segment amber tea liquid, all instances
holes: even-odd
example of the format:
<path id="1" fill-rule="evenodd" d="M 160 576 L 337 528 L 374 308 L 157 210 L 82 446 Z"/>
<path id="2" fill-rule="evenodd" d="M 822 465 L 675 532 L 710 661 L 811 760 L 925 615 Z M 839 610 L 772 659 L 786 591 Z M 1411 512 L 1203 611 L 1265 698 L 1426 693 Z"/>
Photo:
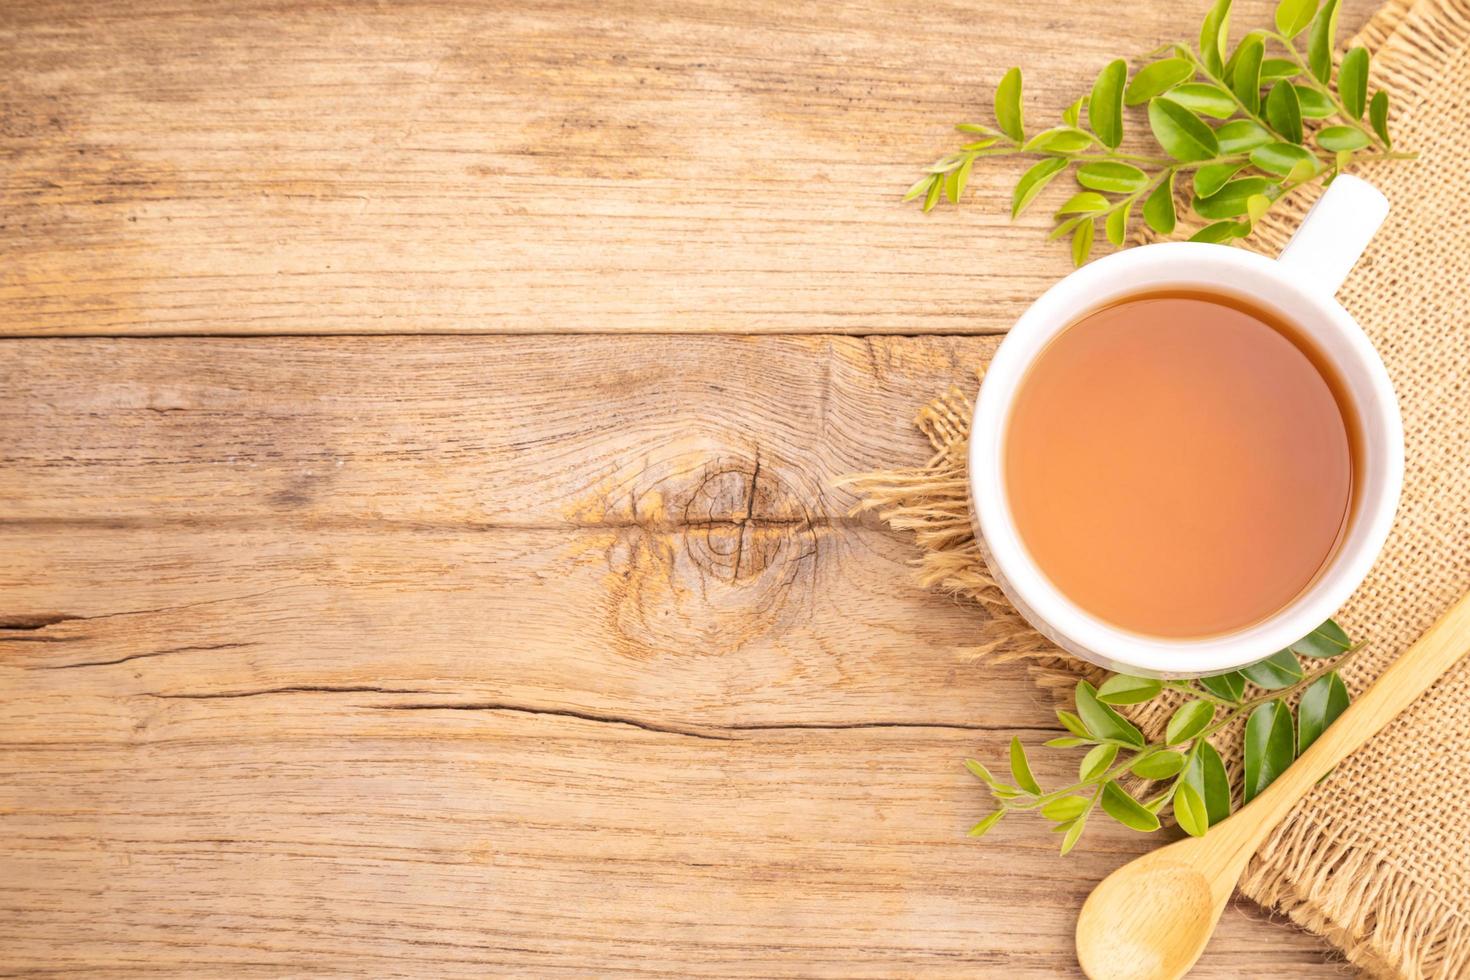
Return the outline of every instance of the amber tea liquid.
<path id="1" fill-rule="evenodd" d="M 1229 297 L 1203 291 L 1141 293 L 1087 315 L 1061 332 L 1034 361 L 1014 400 L 1004 443 L 1005 486 L 1020 538 L 1041 570 L 1061 592 L 1091 614 L 1129 631 L 1166 637 L 1203 637 L 1244 628 L 1280 610 L 1312 582 L 1331 557 L 1346 529 L 1352 497 L 1354 440 L 1340 386 L 1288 324 Z"/>

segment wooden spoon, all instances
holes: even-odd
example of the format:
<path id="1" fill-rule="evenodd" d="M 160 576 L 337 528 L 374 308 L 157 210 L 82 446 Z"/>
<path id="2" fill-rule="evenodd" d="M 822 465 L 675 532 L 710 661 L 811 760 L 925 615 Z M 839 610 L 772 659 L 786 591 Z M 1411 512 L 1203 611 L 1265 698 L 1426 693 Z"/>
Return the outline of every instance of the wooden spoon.
<path id="1" fill-rule="evenodd" d="M 1243 809 L 1200 838 L 1188 838 L 1153 851 L 1117 869 L 1094 889 L 1082 908 L 1076 931 L 1076 948 L 1082 968 L 1091 980 L 1169 980 L 1183 976 L 1201 955 L 1251 855 L 1304 794 L 1327 773 L 1408 706 L 1470 649 L 1470 596 L 1462 597 L 1355 701 L 1292 766 Z"/>

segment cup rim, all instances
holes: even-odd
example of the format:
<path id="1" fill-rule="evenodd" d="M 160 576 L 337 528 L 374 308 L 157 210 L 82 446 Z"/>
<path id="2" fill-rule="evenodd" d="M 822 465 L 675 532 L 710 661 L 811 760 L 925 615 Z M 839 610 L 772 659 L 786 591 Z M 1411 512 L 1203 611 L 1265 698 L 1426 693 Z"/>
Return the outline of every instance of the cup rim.
<path id="1" fill-rule="evenodd" d="M 1068 651 L 1114 671 L 1166 677 L 1203 676 L 1244 667 L 1301 639 L 1334 614 L 1363 581 L 1382 548 L 1392 524 L 1402 486 L 1403 438 L 1397 399 L 1381 359 L 1360 327 L 1332 296 L 1294 282 L 1273 259 L 1244 250 L 1203 243 L 1169 242 L 1142 246 L 1110 254 L 1072 272 L 1043 293 L 1014 324 L 989 365 L 976 402 L 969 449 L 970 491 L 978 542 L 996 580 L 1021 613 L 1042 633 Z M 1166 285 L 1129 283 L 1130 272 L 1161 264 L 1178 267 L 1178 286 L 1211 289 L 1200 270 L 1206 266 L 1231 272 L 1233 291 L 1269 309 L 1276 306 L 1251 287 L 1263 279 L 1322 316 L 1301 328 L 1314 337 L 1331 330 L 1336 341 L 1334 360 L 1356 362 L 1343 375 L 1360 379 L 1358 386 L 1347 380 L 1363 424 L 1383 450 L 1360 461 L 1370 479 L 1378 479 L 1378 493 L 1365 500 L 1325 570 L 1286 606 L 1257 623 L 1217 636 L 1186 638 L 1150 636 L 1117 627 L 1083 610 L 1052 585 L 1022 544 L 1006 498 L 1001 451 L 1010 408 L 1021 381 L 1046 342 L 1085 313 L 1088 306 Z M 1106 297 L 1091 304 L 1076 303 L 1075 296 L 1095 292 Z"/>

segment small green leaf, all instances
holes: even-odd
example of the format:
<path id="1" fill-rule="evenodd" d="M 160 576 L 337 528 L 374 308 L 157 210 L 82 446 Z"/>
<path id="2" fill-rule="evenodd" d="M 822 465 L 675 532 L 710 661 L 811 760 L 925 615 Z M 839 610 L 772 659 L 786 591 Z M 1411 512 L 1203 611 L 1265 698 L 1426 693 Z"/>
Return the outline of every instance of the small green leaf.
<path id="1" fill-rule="evenodd" d="M 1257 194 L 1247 198 L 1247 215 L 1252 226 L 1256 225 L 1268 211 L 1273 200 L 1265 194 Z"/>
<path id="2" fill-rule="evenodd" d="M 1088 105 L 1088 126 L 1107 147 L 1114 149 L 1121 143 L 1123 134 L 1123 103 L 1124 87 L 1127 80 L 1127 64 L 1123 59 L 1117 59 L 1105 66 L 1097 78 L 1092 89 Z"/>
<path id="3" fill-rule="evenodd" d="M 1327 0 L 1311 21 L 1307 57 L 1309 68 L 1318 81 L 1325 83 L 1330 80 L 1332 69 L 1332 54 L 1335 43 L 1335 36 L 1339 7 L 1338 0 Z"/>
<path id="4" fill-rule="evenodd" d="M 1266 690 L 1275 690 L 1286 687 L 1302 679 L 1303 671 L 1295 655 L 1289 649 L 1280 651 L 1265 659 L 1241 669 L 1241 673 L 1251 682 Z"/>
<path id="5" fill-rule="evenodd" d="M 1181 778 L 1181 783 L 1189 785 L 1196 790 L 1205 802 L 1210 824 L 1215 825 L 1227 818 L 1231 811 L 1231 793 L 1229 781 L 1222 758 L 1210 743 L 1202 740 L 1196 744 L 1194 754 Z"/>
<path id="6" fill-rule="evenodd" d="M 1050 157 L 1037 162 L 1023 174 L 1013 191 L 1012 206 L 1012 219 L 1018 217 L 1049 182 L 1068 165 L 1065 159 L 1057 157 Z"/>
<path id="7" fill-rule="evenodd" d="M 1304 119 L 1313 118 L 1326 118 L 1335 114 L 1337 110 L 1328 97 L 1317 90 L 1304 86 L 1294 84 L 1301 115 Z"/>
<path id="8" fill-rule="evenodd" d="M 1208 691 L 1216 696 L 1232 702 L 1238 702 L 1242 699 L 1245 688 L 1245 679 L 1237 670 L 1228 673 L 1199 679 L 1199 683 Z"/>
<path id="9" fill-rule="evenodd" d="M 1115 781 L 1109 780 L 1103 787 L 1101 802 L 1103 810 L 1120 823 L 1132 829 L 1143 832 L 1151 832 L 1160 826 L 1157 816 L 1129 795 Z"/>
<path id="10" fill-rule="evenodd" d="M 1220 190 L 1230 178 L 1246 165 L 1242 162 L 1204 165 L 1195 171 L 1193 180 L 1195 195 L 1201 197 L 1208 197 Z"/>
<path id="11" fill-rule="evenodd" d="M 1166 727 L 1166 744 L 1171 745 L 1182 744 L 1196 737 L 1208 727 L 1214 716 L 1215 708 L 1214 703 L 1204 700 L 1193 700 L 1179 707 L 1171 717 Z"/>
<path id="12" fill-rule="evenodd" d="M 1264 54 L 1264 44 L 1258 36 L 1253 35 L 1243 40 L 1237 52 L 1236 63 L 1232 77 L 1232 88 L 1236 95 L 1249 112 L 1254 113 L 1259 109 L 1260 89 L 1260 72 Z"/>
<path id="13" fill-rule="evenodd" d="M 1079 766 L 1079 781 L 1086 782 L 1096 778 L 1108 770 L 1113 764 L 1120 748 L 1115 744 L 1102 744 L 1096 746 L 1085 755 Z"/>
<path id="14" fill-rule="evenodd" d="M 1288 649 L 1299 655 L 1315 658 L 1331 658 L 1346 652 L 1352 647 L 1351 641 L 1346 632 L 1333 620 L 1329 619 L 1301 640 L 1291 645 Z"/>
<path id="15" fill-rule="evenodd" d="M 1244 774 L 1243 799 L 1247 803 L 1273 782 L 1293 762 L 1295 745 L 1292 716 L 1289 708 L 1283 701 L 1277 700 L 1262 704 L 1253 711 L 1248 719 L 1244 737 Z"/>
<path id="16" fill-rule="evenodd" d="M 944 196 L 952 203 L 958 203 L 959 199 L 958 168 L 945 175 L 944 180 Z"/>
<path id="17" fill-rule="evenodd" d="M 1086 97 L 1080 97 L 1067 108 L 1062 114 L 1062 118 L 1065 125 L 1069 127 L 1078 127 L 1080 123 L 1082 109 L 1086 101 Z"/>
<path id="18" fill-rule="evenodd" d="M 1388 97 L 1385 91 L 1379 90 L 1373 96 L 1369 104 L 1369 117 L 1373 128 L 1386 147 L 1391 147 L 1391 142 L 1388 131 Z"/>
<path id="19" fill-rule="evenodd" d="M 969 771 L 988 785 L 993 787 L 1000 785 L 985 766 L 976 760 L 971 759 L 967 759 L 963 761 Z"/>
<path id="20" fill-rule="evenodd" d="M 1279 82 L 1271 88 L 1266 101 L 1265 115 L 1272 128 L 1281 136 L 1292 143 L 1301 144 L 1303 136 L 1301 109 L 1294 85 L 1288 82 Z"/>
<path id="21" fill-rule="evenodd" d="M 1105 220 L 1105 234 L 1108 241 L 1115 246 L 1121 247 L 1126 239 L 1127 229 L 1133 203 L 1131 199 L 1108 214 Z"/>
<path id="22" fill-rule="evenodd" d="M 1281 0 L 1275 11 L 1275 23 L 1279 32 L 1289 38 L 1293 38 L 1310 24 L 1316 9 L 1316 0 Z"/>
<path id="23" fill-rule="evenodd" d="M 1086 822 L 1086 814 L 1074 820 L 1064 835 L 1060 850 L 1061 855 L 1065 856 L 1075 845 L 1080 838 Z"/>
<path id="24" fill-rule="evenodd" d="M 1127 86 L 1124 95 L 1124 102 L 1130 106 L 1143 104 L 1153 97 L 1162 94 L 1194 76 L 1194 67 L 1183 58 L 1172 57 L 1157 61 L 1139 70 Z"/>
<path id="25" fill-rule="evenodd" d="M 1336 152 L 1357 150 L 1369 146 L 1369 140 L 1366 134 L 1360 130 L 1350 126 L 1330 126 L 1319 131 L 1316 135 L 1316 142 L 1325 149 Z"/>
<path id="26" fill-rule="evenodd" d="M 1228 220 L 1220 220 L 1207 225 L 1200 229 L 1190 236 L 1189 241 L 1218 244 L 1225 243 L 1249 233 L 1249 224 Z"/>
<path id="27" fill-rule="evenodd" d="M 1157 696 L 1162 690 L 1162 682 L 1156 679 L 1117 674 L 1109 678 L 1098 690 L 1098 699 L 1107 704 L 1118 705 L 1130 705 L 1147 701 Z"/>
<path id="28" fill-rule="evenodd" d="M 1348 707 L 1350 699 L 1344 682 L 1336 671 L 1330 671 L 1316 678 L 1303 692 L 1298 708 L 1297 753 L 1303 753 Z"/>
<path id="29" fill-rule="evenodd" d="M 937 204 L 943 185 L 943 178 L 939 175 L 933 175 L 931 179 L 931 184 L 926 194 L 922 210 L 927 213 Z"/>
<path id="30" fill-rule="evenodd" d="M 1275 138 L 1268 130 L 1251 120 L 1241 119 L 1226 123 L 1217 130 L 1219 153 L 1229 155 L 1244 152 L 1273 142 Z"/>
<path id="31" fill-rule="evenodd" d="M 1203 22 L 1199 40 L 1199 52 L 1203 63 L 1209 72 L 1218 77 L 1222 75 L 1226 48 L 1231 0 L 1217 0 Z"/>
<path id="32" fill-rule="evenodd" d="M 1043 131 L 1030 139 L 1023 148 L 1029 151 L 1068 154 L 1076 153 L 1091 145 L 1094 141 L 1093 137 L 1084 131 L 1075 127 L 1060 126 Z"/>
<path id="33" fill-rule="evenodd" d="M 955 153 L 946 156 L 937 161 L 928 168 L 929 172 L 935 174 L 946 174 L 958 168 L 964 160 L 964 154 L 960 153 Z"/>
<path id="34" fill-rule="evenodd" d="M 1075 702 L 1080 716 L 1089 729 L 1098 737 L 1118 741 L 1141 748 L 1146 743 L 1139 729 L 1107 705 L 1098 700 L 1096 690 L 1087 681 L 1078 681 L 1075 693 Z"/>
<path id="35" fill-rule="evenodd" d="M 1263 85 L 1282 79 L 1295 77 L 1300 72 L 1295 63 L 1287 59 L 1275 58 L 1265 58 L 1262 63 L 1260 77 Z"/>
<path id="36" fill-rule="evenodd" d="M 1041 795 L 1041 789 L 1033 775 L 1028 762 L 1023 744 L 1018 737 L 1013 737 L 1010 746 L 1010 767 L 1013 778 L 1017 786 L 1033 795 Z"/>
<path id="37" fill-rule="evenodd" d="M 1088 214 L 1080 214 L 1061 221 L 1048 233 L 1048 238 L 1053 241 L 1070 235 L 1080 223 L 1089 219 Z"/>
<path id="38" fill-rule="evenodd" d="M 968 833 L 968 836 L 979 838 L 984 835 L 998 823 L 1003 817 L 1006 811 L 1002 808 L 990 814 L 972 827 Z"/>
<path id="39" fill-rule="evenodd" d="M 1148 114 L 1151 127 L 1158 141 L 1168 154 L 1178 160 L 1188 162 L 1210 159 L 1218 154 L 1218 145 L 1214 132 L 1192 112 L 1183 106 L 1166 98 L 1155 98 L 1149 102 Z"/>
<path id="40" fill-rule="evenodd" d="M 955 126 L 956 130 L 961 132 L 986 136 L 996 136 L 1000 134 L 993 128 L 983 124 L 973 123 L 960 123 Z"/>
<path id="41" fill-rule="evenodd" d="M 1206 805 L 1199 793 L 1193 786 L 1182 783 L 1176 791 L 1173 803 L 1173 809 L 1177 823 L 1185 832 L 1194 837 L 1202 837 L 1209 828 L 1209 819 Z"/>
<path id="42" fill-rule="evenodd" d="M 1137 776 L 1152 780 L 1162 780 L 1175 776 L 1186 767 L 1186 756 L 1180 752 L 1167 751 L 1144 756 L 1130 766 L 1130 771 Z"/>
<path id="43" fill-rule="evenodd" d="M 954 199 L 957 203 L 966 188 L 972 172 L 974 164 L 974 156 L 969 156 L 956 173 L 956 178 Z"/>
<path id="44" fill-rule="evenodd" d="M 1089 218 L 1077 225 L 1073 233 L 1071 254 L 1074 266 L 1079 267 L 1086 262 L 1095 239 L 1095 223 L 1093 219 Z"/>
<path id="45" fill-rule="evenodd" d="M 1059 822 L 1066 822 L 1076 819 L 1090 808 L 1091 802 L 1089 798 L 1081 796 L 1069 796 L 1052 801 L 1041 808 L 1042 815 L 1048 819 Z"/>
<path id="46" fill-rule="evenodd" d="M 1192 83 L 1176 86 L 1165 97 L 1197 113 L 1219 119 L 1228 118 L 1237 111 L 1236 103 L 1225 89 L 1210 83 Z"/>
<path id="47" fill-rule="evenodd" d="M 1011 68 L 1003 77 L 996 90 L 994 105 L 995 114 L 998 126 L 1003 133 L 1017 143 L 1024 142 L 1023 108 L 1022 101 L 1022 76 L 1019 68 Z"/>
<path id="48" fill-rule="evenodd" d="M 1091 738 L 1092 734 L 1076 714 L 1058 708 L 1056 715 L 1063 727 L 1075 735 L 1085 738 Z"/>
<path id="49" fill-rule="evenodd" d="M 1063 736 L 1050 739 L 1043 743 L 1046 747 L 1064 748 L 1078 747 L 1082 745 L 1088 745 L 1093 744 L 1092 740 L 1073 736 Z"/>
<path id="50" fill-rule="evenodd" d="M 1176 171 L 1170 170 L 1167 175 L 1150 194 L 1144 204 L 1143 213 L 1145 221 L 1152 230 L 1161 235 L 1166 235 L 1173 232 L 1176 222 L 1176 215 L 1173 196 L 1173 182 Z"/>
<path id="51" fill-rule="evenodd" d="M 1314 156 L 1310 159 L 1299 161 L 1294 165 L 1282 187 L 1293 187 L 1308 180 L 1321 169 L 1321 164 Z"/>
<path id="52" fill-rule="evenodd" d="M 1255 148 L 1250 154 L 1251 163 L 1265 172 L 1281 176 L 1289 176 L 1296 165 L 1304 160 L 1316 166 L 1316 158 L 1311 152 L 1299 146 L 1283 142 L 1277 142 Z"/>
<path id="53" fill-rule="evenodd" d="M 1245 177 L 1231 180 L 1214 194 L 1206 198 L 1194 198 L 1192 205 L 1197 214 L 1207 219 L 1214 220 L 1237 217 L 1248 213 L 1247 201 L 1252 195 L 1266 194 L 1277 186 L 1276 182 L 1262 177 Z"/>
<path id="54" fill-rule="evenodd" d="M 1087 214 L 1105 211 L 1110 205 L 1108 199 L 1101 194 L 1091 191 L 1084 191 L 1076 193 L 1056 211 L 1057 216 L 1072 214 Z"/>
<path id="55" fill-rule="evenodd" d="M 908 189 L 902 200 L 906 202 L 928 192 L 932 183 L 937 178 L 932 174 L 925 174 Z"/>
<path id="56" fill-rule="evenodd" d="M 1085 164 L 1076 171 L 1076 179 L 1082 186 L 1093 190 L 1117 193 L 1130 193 L 1140 190 L 1148 184 L 1148 177 L 1141 169 L 1126 163 L 1113 161 L 1099 161 Z"/>

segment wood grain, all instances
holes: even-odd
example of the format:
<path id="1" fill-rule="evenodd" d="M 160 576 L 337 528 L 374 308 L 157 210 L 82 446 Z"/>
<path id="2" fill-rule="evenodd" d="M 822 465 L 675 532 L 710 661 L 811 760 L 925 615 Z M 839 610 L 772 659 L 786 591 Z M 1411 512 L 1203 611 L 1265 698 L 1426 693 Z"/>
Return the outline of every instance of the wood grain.
<path id="1" fill-rule="evenodd" d="M 922 168 L 954 144 L 953 123 L 987 113 L 992 88 L 1009 65 L 1025 66 L 1030 118 L 1049 119 L 1087 87 L 1102 63 L 1194 35 L 1204 4 L 1066 2 L 1048 5 L 916 0 L 880 4 L 699 0 L 464 4 L 421 0 L 374 5 L 268 0 L 187 0 L 120 7 L 103 1 L 11 0 L 0 7 L 5 73 L 0 105 L 0 334 L 536 332 L 967 333 L 1002 330 L 1069 264 L 1063 248 L 1045 241 L 1043 208 L 1012 226 L 1005 215 L 1015 167 L 978 167 L 970 206 L 926 217 L 897 199 Z M 1236 24 L 1268 24 L 1267 0 L 1240 0 Z M 1347 0 L 1340 25 L 1350 33 L 1374 6 L 1373 0 Z"/>
<path id="2" fill-rule="evenodd" d="M 904 420 L 924 393 L 970 377 L 994 349 L 994 338 L 595 338 L 567 344 L 540 338 L 7 341 L 0 407 L 0 743 L 0 962 L 18 972 L 349 973 L 360 975 L 1069 975 L 1074 912 L 1091 883 L 1151 842 L 1102 827 L 1079 856 L 1060 861 L 1045 830 L 1018 821 L 982 845 L 962 836 L 985 802 L 959 758 L 999 759 L 1013 733 L 1038 743 L 1056 724 L 1023 671 L 968 665 L 958 653 L 983 631 L 983 614 L 916 588 L 907 576 L 908 545 L 852 518 L 831 475 L 923 457 L 922 439 Z M 1201 975 L 1235 977 L 1242 962 L 1303 977 L 1334 972 L 1315 941 L 1243 913 L 1229 915 Z M 1063 780 L 1075 760 L 1048 752 L 1043 778 Z"/>

